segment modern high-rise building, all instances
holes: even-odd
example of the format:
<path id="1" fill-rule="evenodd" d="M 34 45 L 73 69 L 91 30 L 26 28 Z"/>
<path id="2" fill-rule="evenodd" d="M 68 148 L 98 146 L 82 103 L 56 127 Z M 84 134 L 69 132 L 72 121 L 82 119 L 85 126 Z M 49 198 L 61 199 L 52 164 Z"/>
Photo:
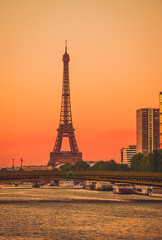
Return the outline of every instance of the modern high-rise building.
<path id="1" fill-rule="evenodd" d="M 136 120 L 137 140 L 137 153 L 140 152 L 144 154 L 147 154 L 151 152 L 155 149 L 158 149 L 159 147 L 159 109 L 151 108 L 141 108 L 143 109 L 138 109 L 136 112 Z"/>
<path id="2" fill-rule="evenodd" d="M 126 164 L 130 165 L 130 161 L 134 154 L 135 155 L 137 153 L 136 150 L 136 145 L 128 145 L 128 147 L 124 148 L 121 149 L 121 162 L 122 164 Z"/>
<path id="3" fill-rule="evenodd" d="M 162 149 L 162 92 L 160 92 L 159 103 L 160 101 L 159 108 L 159 148 Z"/>

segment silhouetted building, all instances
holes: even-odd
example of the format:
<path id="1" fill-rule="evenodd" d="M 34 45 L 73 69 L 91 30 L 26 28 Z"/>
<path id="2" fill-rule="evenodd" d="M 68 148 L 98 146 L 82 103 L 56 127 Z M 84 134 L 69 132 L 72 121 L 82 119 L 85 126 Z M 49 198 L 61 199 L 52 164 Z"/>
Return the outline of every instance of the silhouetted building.
<path id="1" fill-rule="evenodd" d="M 151 108 L 141 108 L 143 109 L 138 109 L 136 112 L 136 120 L 137 140 L 137 153 L 140 152 L 144 154 L 147 154 L 154 150 L 159 148 L 159 109 Z"/>
<path id="2" fill-rule="evenodd" d="M 126 164 L 130 165 L 130 161 L 134 154 L 135 155 L 137 153 L 136 149 L 136 145 L 128 145 L 128 147 L 124 148 L 121 149 L 121 162 L 122 164 Z"/>
<path id="3" fill-rule="evenodd" d="M 162 149 L 162 92 L 160 92 L 159 102 L 160 100 L 159 109 L 159 148 Z"/>

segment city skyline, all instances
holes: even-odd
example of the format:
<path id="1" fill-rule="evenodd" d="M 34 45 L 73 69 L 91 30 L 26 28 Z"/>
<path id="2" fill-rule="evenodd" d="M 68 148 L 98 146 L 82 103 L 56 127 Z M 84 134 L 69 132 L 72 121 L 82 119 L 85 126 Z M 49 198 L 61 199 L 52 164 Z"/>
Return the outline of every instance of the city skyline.
<path id="1" fill-rule="evenodd" d="M 162 18 L 161 14 L 162 6 L 161 1 L 124 1 L 119 1 L 115 3 L 111 1 L 93 1 L 93 3 L 86 1 L 42 1 L 26 2 L 16 1 L 9 4 L 4 1 L 0 2 L 1 34 L 0 44 L 1 52 L 0 61 L 1 67 L 1 90 L 0 101 L 1 107 L 0 130 L 0 167 L 11 166 L 13 157 L 17 163 L 22 157 L 25 165 L 38 164 L 47 164 L 49 159 L 49 153 L 52 149 L 56 137 L 60 111 L 62 78 L 62 62 L 60 61 L 64 47 L 64 40 L 68 39 L 68 50 L 71 58 L 70 67 L 70 74 L 72 114 L 79 149 L 83 152 L 83 160 L 108 160 L 113 159 L 120 163 L 120 149 L 128 145 L 136 145 L 136 110 L 140 108 L 159 108 L 159 94 L 161 90 L 161 83 L 162 75 L 161 68 L 162 45 L 161 47 L 162 35 L 160 29 Z"/>

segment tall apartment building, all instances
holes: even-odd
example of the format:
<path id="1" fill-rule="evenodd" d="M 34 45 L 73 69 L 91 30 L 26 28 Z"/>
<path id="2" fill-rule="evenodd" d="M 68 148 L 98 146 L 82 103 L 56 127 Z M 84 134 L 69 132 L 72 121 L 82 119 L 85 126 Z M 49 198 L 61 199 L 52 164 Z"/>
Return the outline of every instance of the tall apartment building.
<path id="1" fill-rule="evenodd" d="M 162 149 L 162 92 L 160 92 L 159 101 L 160 102 L 159 107 L 159 148 Z"/>
<path id="2" fill-rule="evenodd" d="M 158 149 L 159 147 L 159 109 L 151 108 L 141 108 L 143 109 L 138 109 L 136 112 L 136 120 L 137 140 L 137 153 L 140 152 L 144 154 L 147 154 L 155 149 Z"/>
<path id="3" fill-rule="evenodd" d="M 130 161 L 134 154 L 135 156 L 136 152 L 136 145 L 128 145 L 128 147 L 124 148 L 121 149 L 121 163 L 130 165 Z"/>

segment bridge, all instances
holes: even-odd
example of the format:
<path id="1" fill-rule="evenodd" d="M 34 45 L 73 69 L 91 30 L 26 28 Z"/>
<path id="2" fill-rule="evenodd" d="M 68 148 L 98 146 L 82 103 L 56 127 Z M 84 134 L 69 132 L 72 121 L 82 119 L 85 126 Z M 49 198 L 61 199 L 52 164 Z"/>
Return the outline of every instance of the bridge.
<path id="1" fill-rule="evenodd" d="M 17 171 L 0 171 L 0 183 L 19 182 L 29 182 L 45 180 L 63 180 L 67 179 L 80 180 L 104 181 L 108 181 L 113 183 L 118 182 L 123 182 L 127 183 L 157 186 L 162 187 L 162 173 L 157 173 L 135 172 L 122 172 L 94 171 L 77 171 L 71 172 L 55 170 L 51 170 L 31 171 L 24 171 L 21 170 Z"/>

